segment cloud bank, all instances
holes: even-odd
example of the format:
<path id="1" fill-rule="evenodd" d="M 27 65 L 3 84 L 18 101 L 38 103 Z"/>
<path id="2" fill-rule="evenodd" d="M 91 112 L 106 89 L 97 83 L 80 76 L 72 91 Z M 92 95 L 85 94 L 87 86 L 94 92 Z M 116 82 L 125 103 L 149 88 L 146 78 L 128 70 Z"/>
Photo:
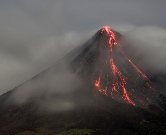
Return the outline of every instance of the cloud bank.
<path id="1" fill-rule="evenodd" d="M 135 55 L 140 55 L 141 57 L 140 61 L 141 61 L 148 66 L 148 68 L 155 70 L 157 72 L 165 72 L 166 74 L 166 65 L 165 61 L 166 57 L 166 29 L 161 28 L 159 27 L 149 26 L 145 26 L 143 27 L 137 27 L 132 30 L 131 30 L 125 34 L 125 36 L 128 40 L 128 41 L 135 49 Z"/>

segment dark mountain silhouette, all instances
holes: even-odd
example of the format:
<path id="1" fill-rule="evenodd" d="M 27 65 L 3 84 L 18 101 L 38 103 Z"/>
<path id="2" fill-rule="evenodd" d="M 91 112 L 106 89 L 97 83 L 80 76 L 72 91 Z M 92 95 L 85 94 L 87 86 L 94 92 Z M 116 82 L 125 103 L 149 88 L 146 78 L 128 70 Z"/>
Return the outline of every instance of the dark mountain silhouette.
<path id="1" fill-rule="evenodd" d="M 112 30 L 106 26 L 97 32 L 89 41 L 75 49 L 54 65 L 31 79 L 12 90 L 0 96 L 0 134 L 7 135 L 12 135 L 22 131 L 31 130 L 42 127 L 47 129 L 51 132 L 57 133 L 63 130 L 77 128 L 100 129 L 100 130 L 97 134 L 105 135 L 110 134 L 133 134 L 142 120 L 149 121 L 156 124 L 165 124 L 166 99 L 164 95 L 159 92 L 158 89 L 163 90 L 166 88 L 166 83 L 164 79 L 165 76 L 155 74 L 150 71 L 143 69 L 145 68 L 137 63 L 138 59 L 135 57 L 133 48 L 129 44 L 125 43 L 124 38 L 121 34 Z M 59 77 L 61 85 L 55 83 L 52 91 L 49 81 L 54 82 L 53 76 L 54 74 Z M 33 88 L 32 95 L 27 98 L 31 89 Z M 73 76 L 66 80 L 69 72 Z M 33 87 L 36 83 L 40 83 L 39 87 Z M 69 91 L 62 92 L 63 89 L 72 89 Z M 26 93 L 19 91 L 26 88 Z M 63 73 L 63 77 L 59 76 Z M 43 89 L 40 91 L 36 90 L 38 89 Z M 59 92 L 54 92 L 58 89 Z"/>

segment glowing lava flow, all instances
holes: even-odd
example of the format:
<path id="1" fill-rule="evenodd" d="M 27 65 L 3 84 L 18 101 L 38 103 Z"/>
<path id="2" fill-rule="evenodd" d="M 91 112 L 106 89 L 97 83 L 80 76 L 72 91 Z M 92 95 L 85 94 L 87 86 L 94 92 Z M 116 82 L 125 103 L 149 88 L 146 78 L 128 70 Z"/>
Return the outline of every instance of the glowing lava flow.
<path id="1" fill-rule="evenodd" d="M 117 43 L 115 35 L 113 31 L 107 26 L 105 26 L 104 28 L 103 26 L 101 33 L 106 32 L 109 38 L 108 41 L 109 49 L 110 51 L 109 58 L 110 56 L 109 60 L 106 60 L 106 66 L 108 62 L 109 64 L 110 62 L 110 69 L 112 73 L 110 76 L 112 78 L 113 75 L 113 83 L 111 84 L 108 79 L 109 74 L 108 76 L 107 74 L 107 80 L 106 87 L 105 89 L 101 88 L 104 86 L 101 86 L 101 81 L 105 81 L 100 79 L 102 78 L 102 74 L 100 74 L 98 78 L 95 82 L 95 86 L 98 91 L 108 96 L 109 92 L 111 94 L 112 98 L 114 98 L 113 94 L 116 92 L 117 93 L 120 95 L 120 93 L 124 93 L 122 95 L 122 99 L 126 101 L 128 103 L 134 105 L 132 106 L 136 106 L 136 103 L 133 101 L 132 100 L 126 87 L 127 83 L 126 79 L 127 79 L 118 68 L 113 57 L 113 55 L 114 55 L 112 51 L 113 51 L 113 46 L 117 45 Z M 128 58 L 123 52 L 121 49 L 120 51 L 127 60 L 131 65 L 134 69 L 135 71 L 141 75 L 141 77 L 149 81 L 148 77 L 129 59 Z M 141 99 L 138 98 L 139 102 L 141 102 L 143 104 Z M 121 47 L 120 45 L 117 46 Z"/>
<path id="2" fill-rule="evenodd" d="M 104 28 L 103 26 L 102 32 L 105 31 L 106 31 L 109 37 L 109 43 L 108 41 L 110 48 L 111 53 L 112 51 L 112 49 L 113 45 L 117 45 L 116 38 L 115 37 L 115 33 L 114 35 L 113 31 L 110 31 L 112 30 L 108 27 L 110 26 L 105 26 Z"/>
<path id="3" fill-rule="evenodd" d="M 112 84 L 112 87 L 111 96 L 113 91 L 114 91 L 118 92 L 120 85 L 123 91 L 123 99 L 129 103 L 135 106 L 135 104 L 130 98 L 128 94 L 127 90 L 125 86 L 127 82 L 126 82 L 125 78 L 119 70 L 115 64 L 113 59 L 111 56 L 110 61 L 111 67 L 113 75 L 114 75 L 115 83 Z M 117 45 L 117 44 L 116 40 L 115 35 L 108 26 L 106 26 L 102 29 L 102 33 L 104 31 L 108 34 L 109 38 L 109 42 L 108 43 L 110 48 L 110 52 L 112 52 L 112 49 L 113 45 Z M 101 77 L 99 76 L 97 80 L 95 82 L 95 86 L 99 92 L 104 93 L 102 94 L 108 95 L 107 92 L 107 88 L 108 90 L 107 86 L 105 90 L 101 88 Z"/>
<path id="4" fill-rule="evenodd" d="M 129 62 L 137 72 L 138 73 L 143 77 L 141 78 L 145 78 L 144 79 L 148 80 L 147 85 L 149 88 L 155 90 L 153 91 L 157 91 L 151 86 L 152 83 L 146 75 L 133 63 L 122 51 L 121 52 L 123 55 Z"/>
<path id="5" fill-rule="evenodd" d="M 118 87 L 120 85 L 123 91 L 123 96 L 124 100 L 125 100 L 135 106 L 135 104 L 130 98 L 127 92 L 127 90 L 125 86 L 127 82 L 126 82 L 125 78 L 119 70 L 115 64 L 113 59 L 111 57 L 110 61 L 112 69 L 112 70 L 114 76 L 117 80 L 117 81 L 114 85 L 113 89 L 117 91 L 118 91 L 116 87 Z M 119 80 L 121 81 L 118 81 Z"/>
<path id="6" fill-rule="evenodd" d="M 138 73 L 140 73 L 143 78 L 149 80 L 147 76 L 133 63 L 122 51 L 121 52 L 123 55 L 129 62 Z"/>
<path id="7" fill-rule="evenodd" d="M 138 73 L 140 73 L 144 79 L 148 79 L 149 80 L 145 74 L 143 73 L 142 72 L 138 67 L 137 68 L 135 64 L 133 64 L 133 63 L 129 58 L 128 60 Z"/>
<path id="8" fill-rule="evenodd" d="M 99 92 L 100 92 L 108 96 L 107 93 L 107 86 L 105 90 L 101 88 L 100 83 L 100 77 L 96 80 L 95 85 Z"/>

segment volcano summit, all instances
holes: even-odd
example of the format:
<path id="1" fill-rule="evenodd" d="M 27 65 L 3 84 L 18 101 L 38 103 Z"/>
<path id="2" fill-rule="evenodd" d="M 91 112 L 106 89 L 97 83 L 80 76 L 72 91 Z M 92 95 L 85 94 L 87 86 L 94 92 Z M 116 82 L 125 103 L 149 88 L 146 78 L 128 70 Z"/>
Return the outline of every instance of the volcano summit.
<path id="1" fill-rule="evenodd" d="M 7 135 L 11 135 L 28 130 L 35 131 L 36 128 L 44 128 L 51 132 L 49 134 L 58 133 L 64 130 L 69 130 L 74 128 L 87 129 L 100 129 L 100 131 L 96 133 L 97 135 L 120 134 L 133 134 L 133 131 L 138 130 L 137 128 L 140 122 L 144 120 L 157 125 L 166 125 L 166 99 L 164 95 L 157 90 L 165 90 L 166 86 L 165 76 L 159 76 L 144 68 L 144 65 L 138 64 L 138 59 L 135 55 L 135 51 L 130 44 L 126 43 L 124 37 L 119 33 L 114 31 L 107 26 L 105 26 L 96 33 L 89 41 L 73 50 L 53 66 L 39 74 L 12 90 L 0 96 L 0 134 Z M 161 134 L 165 131 L 162 129 Z M 157 78 L 154 81 L 154 76 Z"/>

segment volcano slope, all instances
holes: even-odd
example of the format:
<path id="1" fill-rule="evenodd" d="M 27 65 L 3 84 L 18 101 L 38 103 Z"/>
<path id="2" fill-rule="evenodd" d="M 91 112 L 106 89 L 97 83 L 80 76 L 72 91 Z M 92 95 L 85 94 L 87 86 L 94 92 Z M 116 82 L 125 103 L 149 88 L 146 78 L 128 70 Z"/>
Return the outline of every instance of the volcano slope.
<path id="1" fill-rule="evenodd" d="M 144 133 L 148 134 L 153 128 L 153 133 L 160 134 L 164 133 L 166 121 L 165 117 L 166 105 L 166 99 L 162 93 L 166 89 L 165 75 L 160 75 L 144 69 L 142 66 L 137 66 L 138 58 L 135 57 L 133 47 L 124 42 L 124 37 L 120 34 L 112 30 L 107 26 L 97 32 L 89 41 L 75 49 L 57 63 L 43 72 L 39 74 L 12 90 L 0 96 L 0 134 L 7 135 L 13 135 L 20 132 L 29 130 L 34 131 L 38 128 L 43 128 L 48 130 L 49 134 L 58 133 L 64 130 L 79 128 L 80 129 L 98 129 L 95 134 L 103 135 L 118 134 L 135 134 Z M 145 129 L 146 126 L 140 127 L 140 123 L 148 123 L 150 128 Z"/>

